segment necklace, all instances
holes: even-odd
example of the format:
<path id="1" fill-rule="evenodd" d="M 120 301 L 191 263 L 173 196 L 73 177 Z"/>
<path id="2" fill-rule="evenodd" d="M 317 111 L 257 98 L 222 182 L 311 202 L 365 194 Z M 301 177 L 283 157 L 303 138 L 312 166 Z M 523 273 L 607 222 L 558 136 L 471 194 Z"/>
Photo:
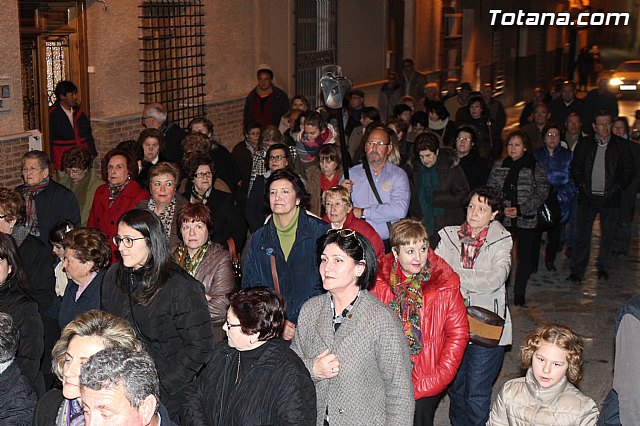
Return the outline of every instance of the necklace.
<path id="1" fill-rule="evenodd" d="M 238 357 L 237 370 L 236 375 L 235 384 L 238 384 L 239 380 L 240 366 L 241 359 L 241 355 L 239 351 L 238 353 Z"/>

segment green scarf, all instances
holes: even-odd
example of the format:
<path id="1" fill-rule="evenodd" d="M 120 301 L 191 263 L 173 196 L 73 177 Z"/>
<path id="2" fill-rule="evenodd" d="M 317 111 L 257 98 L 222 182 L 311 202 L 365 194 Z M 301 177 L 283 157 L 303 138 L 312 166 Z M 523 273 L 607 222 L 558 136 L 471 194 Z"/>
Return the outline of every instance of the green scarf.
<path id="1" fill-rule="evenodd" d="M 278 237 L 278 238 L 286 261 L 290 253 L 296 237 L 299 216 L 300 208 L 301 207 L 297 206 L 293 217 L 290 223 L 285 227 L 280 227 L 276 218 L 273 218 L 274 224 L 276 228 Z"/>
<path id="2" fill-rule="evenodd" d="M 440 154 L 436 160 L 436 164 L 430 168 L 420 164 L 419 172 L 418 193 L 419 200 L 424 222 L 427 226 L 429 235 L 434 235 L 435 231 L 435 223 L 434 218 L 443 214 L 444 210 L 441 208 L 434 207 L 434 192 L 439 189 L 440 185 L 437 173 L 437 168 L 441 159 Z"/>
<path id="3" fill-rule="evenodd" d="M 198 250 L 192 258 L 189 254 L 188 250 L 185 244 L 181 243 L 175 250 L 173 256 L 177 263 L 187 272 L 194 277 L 201 262 L 205 254 L 211 245 L 211 241 L 209 238 L 206 243 L 201 247 Z"/>

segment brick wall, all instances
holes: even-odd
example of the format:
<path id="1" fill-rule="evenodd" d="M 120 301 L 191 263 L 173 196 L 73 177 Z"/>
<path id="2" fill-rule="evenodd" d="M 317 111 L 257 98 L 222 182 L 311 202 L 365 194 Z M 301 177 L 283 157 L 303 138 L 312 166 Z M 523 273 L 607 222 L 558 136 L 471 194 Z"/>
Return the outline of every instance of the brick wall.
<path id="1" fill-rule="evenodd" d="M 28 134 L 21 134 L 17 135 L 13 135 L 0 137 L 0 185 L 9 188 L 14 188 L 22 183 L 21 174 L 21 158 L 24 153 L 28 151 Z"/>
<path id="2" fill-rule="evenodd" d="M 213 121 L 215 132 L 215 136 L 219 142 L 231 151 L 236 144 L 243 140 L 243 118 L 244 98 L 239 98 L 219 103 L 212 103 L 207 105 L 207 117 Z"/>

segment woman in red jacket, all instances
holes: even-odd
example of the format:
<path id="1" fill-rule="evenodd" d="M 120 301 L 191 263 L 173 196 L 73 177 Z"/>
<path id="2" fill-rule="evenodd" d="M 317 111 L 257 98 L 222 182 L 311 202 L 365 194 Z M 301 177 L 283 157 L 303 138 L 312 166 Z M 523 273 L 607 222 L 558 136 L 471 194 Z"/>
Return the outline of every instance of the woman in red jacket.
<path id="1" fill-rule="evenodd" d="M 149 193 L 135 181 L 139 171 L 137 163 L 131 154 L 125 151 L 117 149 L 112 149 L 106 154 L 101 163 L 101 172 L 102 178 L 106 183 L 102 185 L 96 190 L 87 224 L 87 226 L 97 228 L 105 234 L 110 242 L 112 253 L 112 263 L 118 260 L 117 249 L 113 243 L 113 238 L 117 232 L 117 223 L 120 216 L 132 209 L 141 201 L 149 199 Z"/>
<path id="2" fill-rule="evenodd" d="M 433 425 L 435 410 L 443 392 L 456 375 L 469 339 L 469 331 L 465 305 L 460 292 L 459 278 L 449 265 L 429 248 L 427 230 L 422 222 L 412 219 L 402 219 L 393 226 L 390 238 L 392 251 L 383 258 L 372 293 L 397 313 L 402 322 L 409 346 L 413 365 L 412 377 L 416 402 L 414 425 Z"/>

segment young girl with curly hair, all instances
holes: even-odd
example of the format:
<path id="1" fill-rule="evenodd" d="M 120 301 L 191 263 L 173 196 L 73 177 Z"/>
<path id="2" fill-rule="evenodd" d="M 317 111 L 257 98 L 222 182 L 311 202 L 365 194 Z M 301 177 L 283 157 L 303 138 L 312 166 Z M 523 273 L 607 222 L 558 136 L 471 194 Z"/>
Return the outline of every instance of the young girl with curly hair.
<path id="1" fill-rule="evenodd" d="M 570 425 L 595 425 L 598 417 L 598 409 L 593 401 L 574 386 L 580 380 L 583 354 L 583 343 L 581 337 L 566 326 L 551 324 L 539 328 L 528 337 L 525 345 L 521 347 L 521 361 L 527 372 L 525 377 L 514 379 L 505 384 L 493 405 L 487 425 L 551 425 L 555 426 Z"/>

